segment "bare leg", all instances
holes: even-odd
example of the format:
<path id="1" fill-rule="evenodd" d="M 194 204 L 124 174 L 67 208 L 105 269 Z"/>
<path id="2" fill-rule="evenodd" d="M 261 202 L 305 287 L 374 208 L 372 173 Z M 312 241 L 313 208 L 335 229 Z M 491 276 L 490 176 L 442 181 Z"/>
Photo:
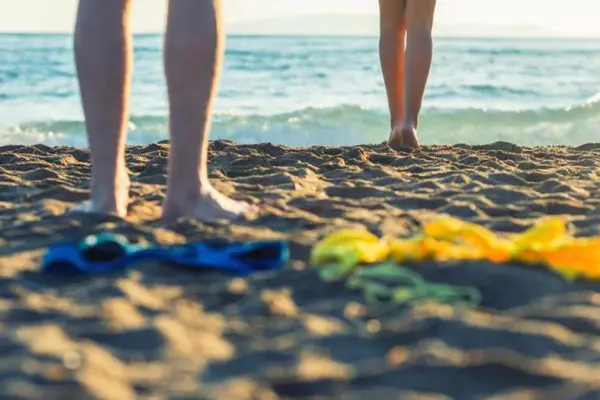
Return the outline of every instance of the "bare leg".
<path id="1" fill-rule="evenodd" d="M 396 126 L 400 126 L 403 120 L 404 108 L 404 101 L 405 37 L 406 33 L 405 18 L 405 0 L 380 0 L 380 29 L 379 50 L 381 66 L 387 95 L 390 114 L 390 123 L 392 131 L 390 135 L 390 145 L 393 145 L 392 141 L 395 140 L 394 129 Z"/>
<path id="2" fill-rule="evenodd" d="M 433 46 L 432 37 L 432 30 L 436 0 L 407 0 L 406 14 L 407 26 L 406 63 L 405 69 L 406 77 L 404 88 L 404 120 L 399 131 L 402 144 L 415 148 L 419 147 L 417 136 L 417 131 L 419 116 L 432 61 Z"/>
<path id="3" fill-rule="evenodd" d="M 89 203 L 75 207 L 74 211 L 114 214 L 122 217 L 126 215 L 128 202 L 129 180 L 124 158 L 124 150 L 128 118 L 130 81 L 132 57 L 131 37 L 128 20 L 131 2 L 127 0 L 80 0 L 77 16 L 74 41 L 75 55 L 83 108 L 91 153 L 92 168 L 91 185 L 91 199 Z"/>
<path id="4" fill-rule="evenodd" d="M 234 201 L 216 191 L 211 185 L 208 178 L 207 155 L 211 113 L 221 67 L 224 38 L 219 0 L 171 0 L 169 4 L 168 24 L 165 42 L 165 68 L 170 106 L 171 153 L 170 151 L 167 194 L 163 209 L 163 220 L 171 221 L 183 216 L 189 216 L 205 221 L 236 218 L 245 213 L 249 208 L 247 204 Z"/>

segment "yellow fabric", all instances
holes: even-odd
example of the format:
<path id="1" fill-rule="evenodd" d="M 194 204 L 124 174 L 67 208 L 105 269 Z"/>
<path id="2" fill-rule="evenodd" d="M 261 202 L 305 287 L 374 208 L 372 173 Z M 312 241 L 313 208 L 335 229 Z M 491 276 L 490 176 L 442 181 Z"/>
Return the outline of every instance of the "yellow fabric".
<path id="1" fill-rule="evenodd" d="M 574 238 L 568 231 L 565 221 L 557 217 L 543 219 L 523 233 L 501 237 L 484 227 L 452 217 L 443 217 L 425 224 L 423 232 L 413 237 L 404 239 L 381 239 L 366 230 L 343 230 L 328 236 L 314 247 L 312 254 L 312 262 L 317 265 L 336 264 L 337 271 L 347 273 L 360 264 L 367 264 L 390 260 L 397 262 L 430 260 L 443 261 L 472 260 L 487 260 L 498 263 L 513 262 L 532 264 L 544 264 L 570 279 L 582 276 L 589 278 L 600 278 L 600 237 L 588 238 Z"/>

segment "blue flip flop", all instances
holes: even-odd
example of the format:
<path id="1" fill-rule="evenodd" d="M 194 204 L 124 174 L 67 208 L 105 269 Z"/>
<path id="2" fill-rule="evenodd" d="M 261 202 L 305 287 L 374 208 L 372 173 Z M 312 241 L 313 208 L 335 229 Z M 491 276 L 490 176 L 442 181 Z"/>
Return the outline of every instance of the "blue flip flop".
<path id="1" fill-rule="evenodd" d="M 140 262 L 147 261 L 159 261 L 184 267 L 219 270 L 241 275 L 247 275 L 259 271 L 279 269 L 286 264 L 289 258 L 289 250 L 286 243 L 281 241 L 260 241 L 243 243 L 199 242 L 181 245 L 149 247 L 132 244 L 122 235 L 102 234 L 87 237 L 79 243 L 63 243 L 50 246 L 41 263 L 42 272 L 69 274 L 77 273 L 98 274 L 127 269 Z"/>

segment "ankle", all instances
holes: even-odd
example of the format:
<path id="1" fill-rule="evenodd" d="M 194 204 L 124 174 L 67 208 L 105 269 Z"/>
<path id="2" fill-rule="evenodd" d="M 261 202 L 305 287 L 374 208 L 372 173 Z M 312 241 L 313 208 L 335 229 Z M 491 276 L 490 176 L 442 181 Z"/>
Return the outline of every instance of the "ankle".
<path id="1" fill-rule="evenodd" d="M 90 184 L 90 188 L 92 191 L 111 192 L 119 192 L 129 190 L 130 184 L 130 180 L 128 174 L 125 172 L 121 172 L 116 175 L 98 174 L 93 174 L 91 180 Z"/>
<path id="2" fill-rule="evenodd" d="M 114 173 L 104 170 L 93 170 L 90 185 L 90 196 L 94 204 L 103 209 L 116 209 L 126 203 L 129 196 L 130 180 L 126 168 L 124 167 Z"/>
<path id="3" fill-rule="evenodd" d="M 404 121 L 403 119 L 400 119 L 392 121 L 391 125 L 391 129 L 393 130 L 400 129 L 403 125 L 404 127 Z"/>
<path id="4" fill-rule="evenodd" d="M 402 130 L 406 130 L 410 129 L 411 130 L 416 130 L 417 128 L 418 122 L 419 121 L 413 118 L 407 118 L 403 120 L 401 124 L 397 125 L 398 126 L 402 128 Z"/>
<path id="5" fill-rule="evenodd" d="M 209 178 L 196 177 L 186 179 L 179 179 L 171 178 L 168 183 L 167 188 L 166 199 L 170 201 L 174 201 L 177 203 L 188 203 L 195 202 L 211 191 L 212 187 L 208 179 Z"/>

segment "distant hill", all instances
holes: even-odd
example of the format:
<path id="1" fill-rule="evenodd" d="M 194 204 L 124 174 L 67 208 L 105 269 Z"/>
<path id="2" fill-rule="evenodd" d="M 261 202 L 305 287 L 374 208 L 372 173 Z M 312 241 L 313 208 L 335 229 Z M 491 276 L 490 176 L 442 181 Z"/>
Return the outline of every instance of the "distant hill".
<path id="1" fill-rule="evenodd" d="M 565 36 L 558 33 L 538 26 L 530 25 L 493 26 L 486 26 L 471 24 L 461 24 L 457 25 L 441 25 L 435 28 L 437 36 L 454 37 L 491 37 L 504 38 L 517 37 L 521 38 L 548 37 L 556 37 Z"/>
<path id="2" fill-rule="evenodd" d="M 350 35 L 365 36 L 378 35 L 378 15 L 342 15 L 332 14 L 326 15 L 311 15 L 288 16 L 247 21 L 234 23 L 229 26 L 229 33 L 236 34 L 261 35 Z M 457 25 L 439 25 L 435 27 L 435 35 L 445 37 L 555 37 L 560 35 L 554 32 L 535 26 L 488 26 L 464 24 Z"/>

